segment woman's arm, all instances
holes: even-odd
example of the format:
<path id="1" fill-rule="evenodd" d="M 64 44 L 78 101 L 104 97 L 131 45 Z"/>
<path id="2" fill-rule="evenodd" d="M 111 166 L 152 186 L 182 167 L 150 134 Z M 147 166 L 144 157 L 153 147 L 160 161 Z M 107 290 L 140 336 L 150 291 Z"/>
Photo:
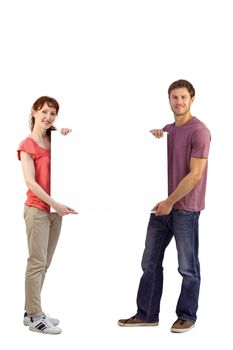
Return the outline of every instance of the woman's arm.
<path id="1" fill-rule="evenodd" d="M 34 163 L 32 158 L 28 153 L 21 151 L 21 160 L 24 178 L 27 186 L 39 199 L 46 203 L 53 208 L 54 208 L 57 213 L 61 216 L 69 214 L 77 214 L 77 212 L 73 209 L 67 206 L 57 202 L 43 190 L 43 189 L 35 180 L 35 170 Z"/>

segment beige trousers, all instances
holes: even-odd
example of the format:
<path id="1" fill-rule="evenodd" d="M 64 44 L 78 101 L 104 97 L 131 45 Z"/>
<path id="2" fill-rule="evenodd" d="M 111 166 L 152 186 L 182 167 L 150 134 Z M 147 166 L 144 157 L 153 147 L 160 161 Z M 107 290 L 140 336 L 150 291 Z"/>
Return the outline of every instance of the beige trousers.
<path id="1" fill-rule="evenodd" d="M 61 229 L 62 219 L 57 213 L 49 213 L 34 207 L 25 206 L 24 212 L 24 216 L 26 227 L 29 256 L 27 262 L 25 281 L 25 310 L 29 316 L 42 312 L 41 303 L 41 292 L 46 272 L 51 262 L 59 237 Z"/>

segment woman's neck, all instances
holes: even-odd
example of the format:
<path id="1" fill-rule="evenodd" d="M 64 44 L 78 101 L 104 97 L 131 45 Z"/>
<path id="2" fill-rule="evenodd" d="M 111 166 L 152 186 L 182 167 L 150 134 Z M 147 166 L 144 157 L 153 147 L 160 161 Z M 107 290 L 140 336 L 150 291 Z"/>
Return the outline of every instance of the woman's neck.
<path id="1" fill-rule="evenodd" d="M 43 140 L 47 139 L 48 138 L 47 131 L 48 130 L 41 129 L 34 127 L 31 133 L 31 135 L 34 139 Z"/>
<path id="2" fill-rule="evenodd" d="M 50 137 L 47 135 L 46 130 L 42 129 L 39 129 L 34 127 L 30 135 L 41 147 L 48 149 L 50 149 Z"/>

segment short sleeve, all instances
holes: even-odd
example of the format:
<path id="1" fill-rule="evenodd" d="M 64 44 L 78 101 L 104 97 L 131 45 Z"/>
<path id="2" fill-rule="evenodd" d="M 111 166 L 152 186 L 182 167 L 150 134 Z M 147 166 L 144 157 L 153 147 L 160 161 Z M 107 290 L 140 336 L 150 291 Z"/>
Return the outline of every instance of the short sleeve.
<path id="1" fill-rule="evenodd" d="M 204 128 L 196 130 L 192 137 L 192 142 L 191 157 L 200 158 L 208 158 L 210 145 L 211 138 L 210 131 L 207 129 L 209 128 Z"/>
<path id="2" fill-rule="evenodd" d="M 33 159 L 35 159 L 37 154 L 35 145 L 34 144 L 32 140 L 29 139 L 31 138 L 26 138 L 25 140 L 21 142 L 19 146 L 17 151 L 18 159 L 21 160 L 21 154 L 20 156 L 21 151 L 22 151 L 31 155 Z"/>

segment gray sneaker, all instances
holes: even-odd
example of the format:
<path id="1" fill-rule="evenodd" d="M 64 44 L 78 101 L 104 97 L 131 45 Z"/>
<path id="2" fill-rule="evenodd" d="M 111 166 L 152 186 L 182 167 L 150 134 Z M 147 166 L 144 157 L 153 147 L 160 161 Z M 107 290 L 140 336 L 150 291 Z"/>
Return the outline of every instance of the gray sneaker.
<path id="1" fill-rule="evenodd" d="M 159 322 L 151 322 L 139 319 L 135 316 L 132 317 L 128 319 L 121 319 L 118 321 L 118 325 L 122 327 L 129 327 L 146 326 L 158 326 Z"/>
<path id="2" fill-rule="evenodd" d="M 49 318 L 44 317 L 46 316 L 41 316 L 40 318 L 35 321 L 34 322 L 32 317 L 31 316 L 31 321 L 29 326 L 29 330 L 46 334 L 59 334 L 63 331 L 60 328 L 53 325 Z"/>

